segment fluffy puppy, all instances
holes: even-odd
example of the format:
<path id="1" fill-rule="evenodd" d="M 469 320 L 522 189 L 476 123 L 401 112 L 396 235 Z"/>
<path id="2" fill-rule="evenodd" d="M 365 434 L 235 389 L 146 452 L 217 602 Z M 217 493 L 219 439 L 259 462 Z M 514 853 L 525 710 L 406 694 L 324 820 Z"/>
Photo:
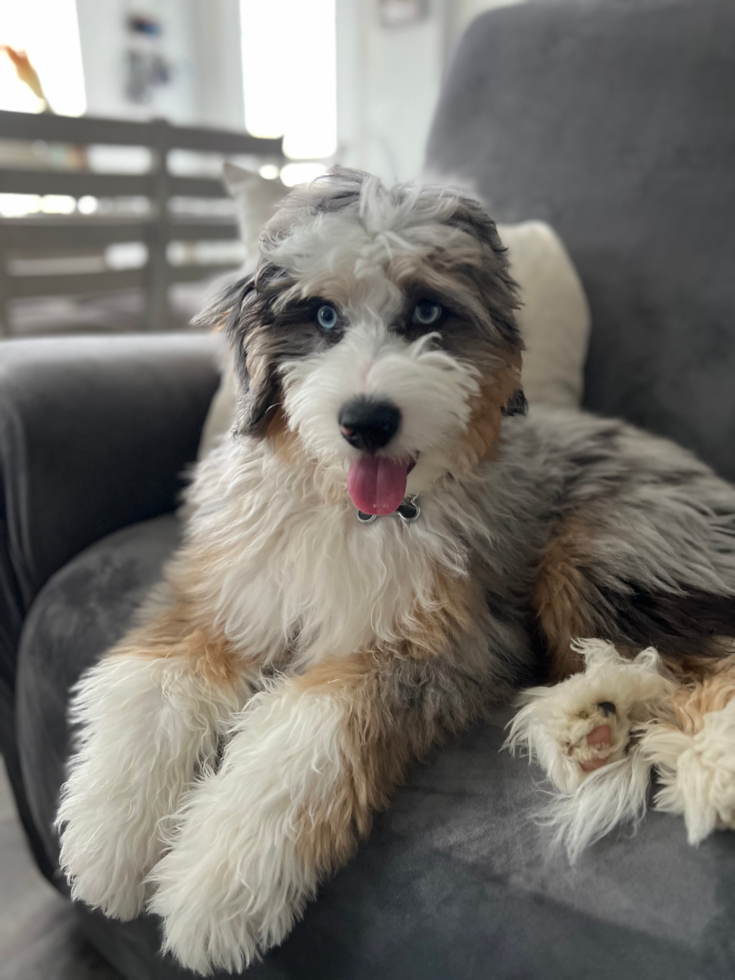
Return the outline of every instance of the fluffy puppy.
<path id="1" fill-rule="evenodd" d="M 572 641 L 578 635 L 604 635 L 634 648 L 653 642 L 672 653 L 711 653 L 709 635 L 732 621 L 735 596 L 735 492 L 687 453 L 619 423 L 550 411 L 526 418 L 520 382 L 521 342 L 514 320 L 515 290 L 494 224 L 477 203 L 450 189 L 403 184 L 390 189 L 363 173 L 339 170 L 291 194 L 263 233 L 256 275 L 237 283 L 206 317 L 229 332 L 239 372 L 239 417 L 233 435 L 197 469 L 185 541 L 136 628 L 79 681 L 71 709 L 80 734 L 59 809 L 61 861 L 76 897 L 124 919 L 147 907 L 163 918 L 165 947 L 194 971 L 237 970 L 284 938 L 323 878 L 345 863 L 412 762 L 527 681 L 546 653 L 558 678 L 580 666 Z"/>

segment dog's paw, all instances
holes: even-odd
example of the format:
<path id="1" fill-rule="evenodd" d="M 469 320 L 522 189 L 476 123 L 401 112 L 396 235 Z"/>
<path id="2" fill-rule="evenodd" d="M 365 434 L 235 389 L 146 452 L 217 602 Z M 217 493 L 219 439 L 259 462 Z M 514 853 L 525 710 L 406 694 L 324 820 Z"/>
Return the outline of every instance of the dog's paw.
<path id="1" fill-rule="evenodd" d="M 347 839 L 343 830 L 333 839 L 329 817 L 342 770 L 341 738 L 344 714 L 340 701 L 327 695 L 305 696 L 294 683 L 256 695 L 242 713 L 232 731 L 219 769 L 197 783 L 175 816 L 169 850 L 149 875 L 155 890 L 149 908 L 164 919 L 164 946 L 185 966 L 205 975 L 216 968 L 238 972 L 286 937 L 316 891 L 319 877 L 343 861 Z"/>
<path id="2" fill-rule="evenodd" d="M 216 969 L 239 973 L 287 936 L 314 891 L 315 885 L 298 854 L 295 842 L 279 834 L 279 828 L 249 826 L 247 816 L 241 813 L 203 814 L 200 822 L 192 809 L 174 847 L 160 860 L 150 876 L 156 887 L 148 908 L 163 919 L 163 950 L 172 954 L 184 967 L 206 976 Z"/>
<path id="3" fill-rule="evenodd" d="M 527 690 L 521 697 L 522 707 L 511 723 L 507 746 L 513 750 L 522 750 L 541 765 L 556 788 L 567 795 L 573 793 L 591 773 L 627 757 L 633 728 L 655 716 L 657 707 L 670 692 L 673 685 L 660 673 L 657 653 L 651 649 L 644 651 L 631 661 L 620 656 L 612 645 L 599 640 L 585 640 L 578 645 L 585 658 L 585 671 L 551 687 L 540 687 Z"/>
<path id="4" fill-rule="evenodd" d="M 607 763 L 618 761 L 626 754 L 630 738 L 631 719 L 620 711 L 612 701 L 603 701 L 593 704 L 585 700 L 585 692 L 580 691 L 580 705 L 574 706 L 570 705 L 559 718 L 559 726 L 556 735 L 559 744 L 565 753 L 578 767 L 580 774 L 585 774 L 600 768 Z"/>
<path id="5" fill-rule="evenodd" d="M 72 898 L 100 910 L 109 917 L 128 920 L 137 916 L 144 907 L 147 891 L 144 879 L 148 869 L 150 843 L 141 841 L 132 826 L 123 824 L 120 810 L 116 814 L 100 800 L 97 808 L 92 794 L 82 796 L 66 793 L 57 823 L 61 832 L 60 866 L 70 884 Z"/>
<path id="6" fill-rule="evenodd" d="M 239 974 L 260 956 L 259 934 L 260 923 L 250 910 L 248 889 L 244 880 L 236 880 L 227 866 L 218 865 L 216 856 L 211 854 L 212 866 L 206 866 L 207 855 L 199 855 L 198 861 L 185 851 L 180 854 L 172 852 L 161 860 L 153 872 L 157 886 L 148 908 L 163 919 L 163 951 L 169 953 L 185 968 L 207 977 L 217 969 Z"/>
<path id="7" fill-rule="evenodd" d="M 692 693 L 691 703 L 683 705 L 687 731 L 670 724 L 653 724 L 645 726 L 640 742 L 641 754 L 658 769 L 660 787 L 655 799 L 655 808 L 684 816 L 689 844 L 697 845 L 717 829 L 735 829 L 735 697 L 719 710 L 703 712 L 699 691 Z"/>

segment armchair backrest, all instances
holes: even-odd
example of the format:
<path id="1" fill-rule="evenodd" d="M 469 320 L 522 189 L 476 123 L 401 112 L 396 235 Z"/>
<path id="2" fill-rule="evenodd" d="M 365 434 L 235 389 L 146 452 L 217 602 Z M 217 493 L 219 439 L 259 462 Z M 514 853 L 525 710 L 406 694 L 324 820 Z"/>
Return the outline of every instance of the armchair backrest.
<path id="1" fill-rule="evenodd" d="M 471 25 L 460 42 L 446 80 L 428 145 L 427 170 L 472 179 L 499 221 L 544 218 L 560 232 L 582 277 L 592 311 L 592 338 L 586 373 L 586 407 L 603 414 L 618 415 L 689 445 L 724 475 L 735 480 L 735 6 L 730 0 L 535 0 L 485 13 Z"/>

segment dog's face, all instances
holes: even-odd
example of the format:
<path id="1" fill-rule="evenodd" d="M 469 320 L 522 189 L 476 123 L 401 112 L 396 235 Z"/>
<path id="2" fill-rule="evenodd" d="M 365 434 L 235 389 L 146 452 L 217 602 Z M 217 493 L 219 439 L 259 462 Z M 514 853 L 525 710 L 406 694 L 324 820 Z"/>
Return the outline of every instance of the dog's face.
<path id="1" fill-rule="evenodd" d="M 270 439 L 279 453 L 317 461 L 342 493 L 346 489 L 359 510 L 380 515 L 394 511 L 407 493 L 421 493 L 448 473 L 463 474 L 491 455 L 504 411 L 522 404 L 520 389 L 521 343 L 513 317 L 515 290 L 493 222 L 476 202 L 446 188 L 400 185 L 388 191 L 377 179 L 358 172 L 339 170 L 293 192 L 262 234 L 260 267 L 252 278 L 236 285 L 213 312 L 220 318 L 225 315 L 238 362 L 241 385 L 239 428 L 244 432 Z"/>

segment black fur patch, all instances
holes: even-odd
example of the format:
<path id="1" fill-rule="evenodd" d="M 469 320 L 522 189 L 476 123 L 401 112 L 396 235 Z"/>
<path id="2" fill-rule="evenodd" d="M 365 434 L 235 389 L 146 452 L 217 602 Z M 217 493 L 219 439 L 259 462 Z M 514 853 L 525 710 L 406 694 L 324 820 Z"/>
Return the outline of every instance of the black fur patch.
<path id="1" fill-rule="evenodd" d="M 692 591 L 682 594 L 644 591 L 632 585 L 629 593 L 622 593 L 604 588 L 598 589 L 605 604 L 612 613 L 612 619 L 605 634 L 611 641 L 636 646 L 654 646 L 662 653 L 676 656 L 695 655 L 718 655 L 706 641 L 716 636 L 735 637 L 735 596 L 720 596 L 702 591 Z"/>
<path id="2" fill-rule="evenodd" d="M 517 389 L 511 396 L 507 405 L 500 412 L 505 416 L 526 415 L 528 410 L 528 404 L 524 393 L 522 389 Z"/>

